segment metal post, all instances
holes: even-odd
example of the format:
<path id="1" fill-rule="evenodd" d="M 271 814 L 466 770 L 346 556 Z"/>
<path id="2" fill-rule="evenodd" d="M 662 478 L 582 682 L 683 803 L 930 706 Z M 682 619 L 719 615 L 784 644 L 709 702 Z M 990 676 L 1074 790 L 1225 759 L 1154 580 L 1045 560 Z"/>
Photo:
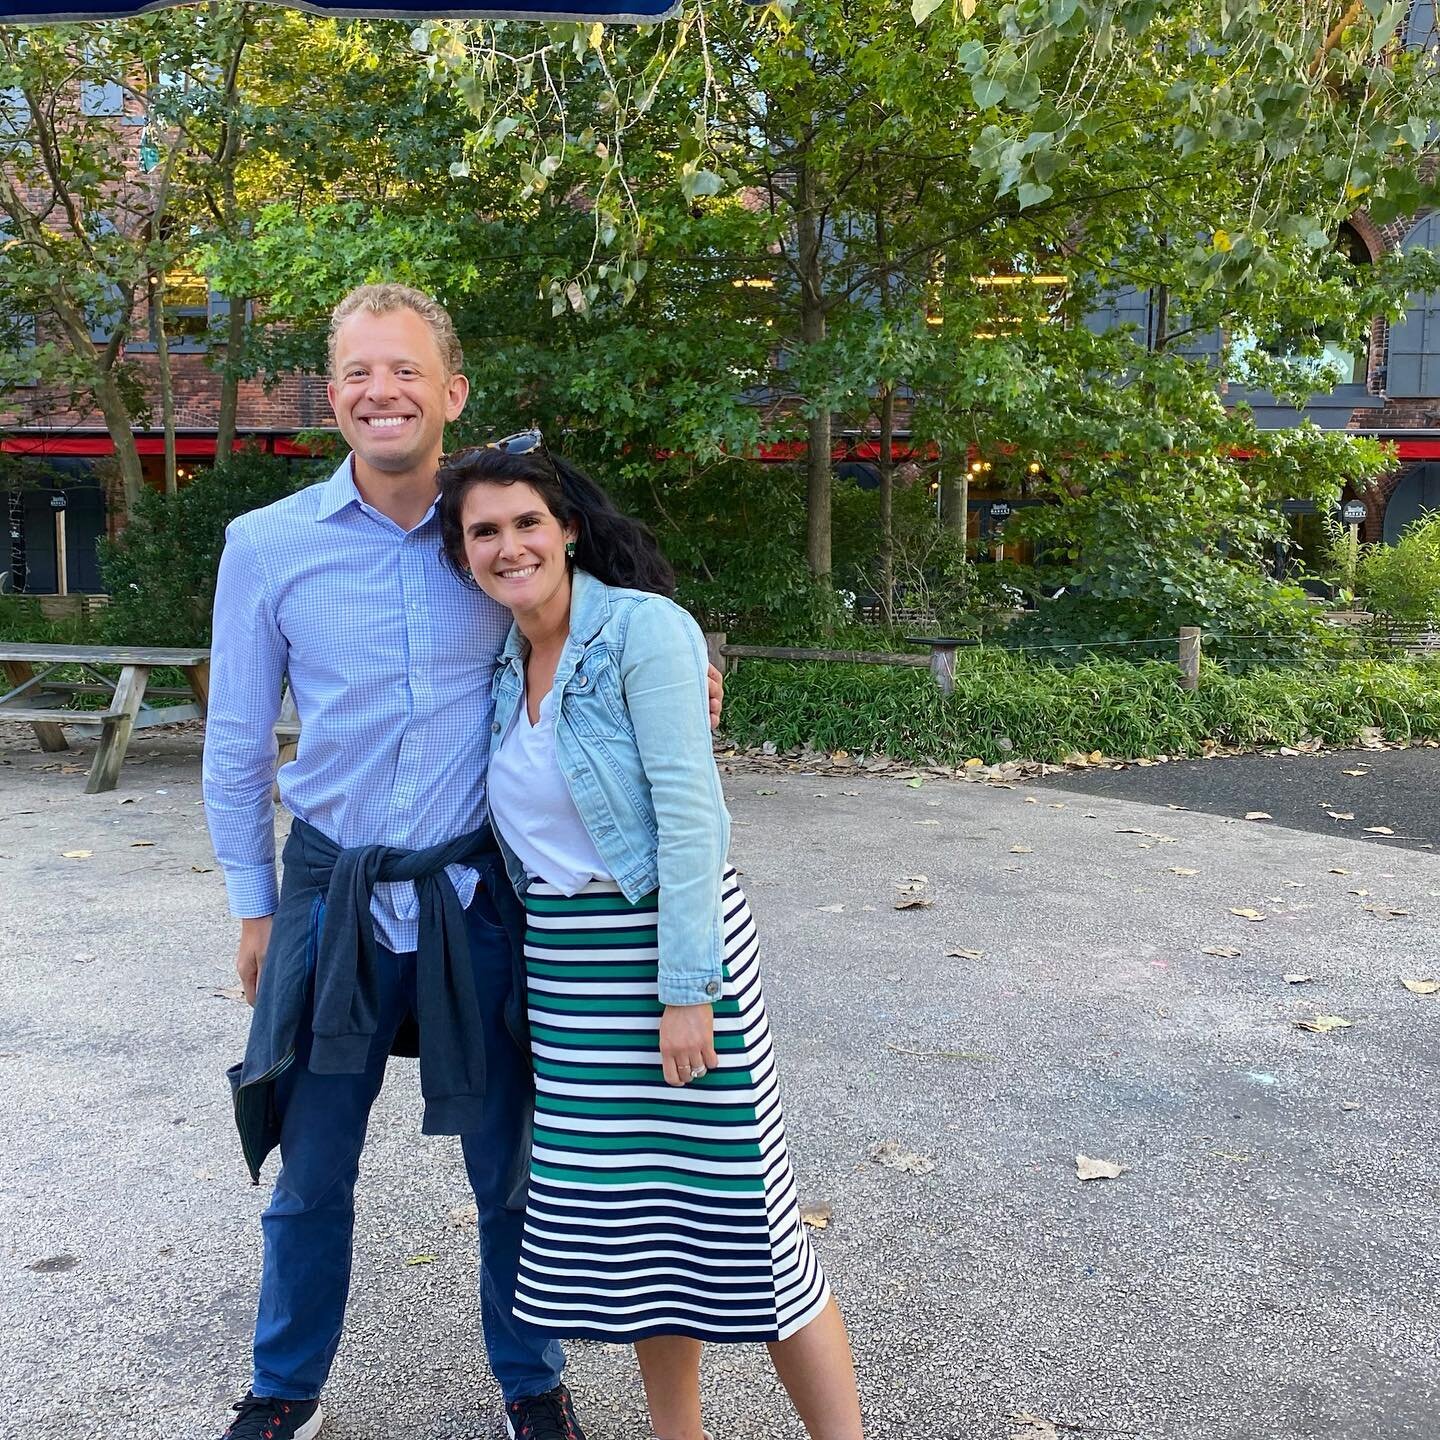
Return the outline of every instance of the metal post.
<path id="1" fill-rule="evenodd" d="M 932 676 L 942 693 L 946 695 L 952 694 L 954 690 L 954 675 L 956 647 L 933 645 L 931 652 L 930 668 Z"/>
<path id="2" fill-rule="evenodd" d="M 1179 634 L 1179 654 L 1178 661 L 1181 674 L 1181 688 L 1190 691 L 1197 691 L 1199 687 L 1202 630 L 1198 627 L 1181 627 Z"/>

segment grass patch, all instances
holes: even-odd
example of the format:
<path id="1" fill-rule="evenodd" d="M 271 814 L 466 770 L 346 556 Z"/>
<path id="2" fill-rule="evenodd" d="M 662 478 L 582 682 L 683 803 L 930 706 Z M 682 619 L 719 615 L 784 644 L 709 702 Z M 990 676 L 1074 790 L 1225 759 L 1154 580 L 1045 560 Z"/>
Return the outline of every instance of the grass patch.
<path id="1" fill-rule="evenodd" d="M 1354 744 L 1368 726 L 1395 740 L 1440 738 L 1440 661 L 1340 660 L 1324 668 L 1251 666 L 1235 672 L 1207 663 L 1198 693 L 1182 691 L 1174 664 L 1098 660 L 1057 667 L 990 650 L 958 656 L 954 695 L 943 696 L 926 673 L 880 667 L 744 661 L 727 679 L 723 731 L 741 745 L 814 746 L 953 765 L 975 756 L 992 763 L 1011 758 L 1056 761 L 1071 753 L 1098 750 L 1117 758 L 1199 754 L 1207 740 L 1227 745 L 1293 744 L 1312 736 L 1334 745 Z"/>

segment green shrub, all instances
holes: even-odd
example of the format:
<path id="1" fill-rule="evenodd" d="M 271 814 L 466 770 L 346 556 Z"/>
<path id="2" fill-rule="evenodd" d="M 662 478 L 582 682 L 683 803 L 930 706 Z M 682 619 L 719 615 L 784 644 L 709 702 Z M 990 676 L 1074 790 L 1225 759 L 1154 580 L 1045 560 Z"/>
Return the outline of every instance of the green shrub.
<path id="1" fill-rule="evenodd" d="M 1408 525 L 1395 544 L 1367 547 L 1357 567 L 1358 589 L 1371 609 L 1393 621 L 1424 623 L 1440 622 L 1440 514 L 1431 514 Z"/>
<path id="2" fill-rule="evenodd" d="M 1312 736 L 1334 744 L 1353 743 L 1365 727 L 1378 726 L 1392 738 L 1440 737 L 1440 662 L 1388 663 L 1352 659 L 1317 668 L 1247 667 L 1241 674 L 1206 664 L 1199 692 L 1183 691 L 1173 663 L 1094 660 L 1068 666 L 1040 663 L 988 648 L 959 656 L 954 695 L 944 697 L 925 671 L 835 664 L 784 665 L 746 660 L 727 680 L 723 730 L 735 743 L 818 747 L 956 765 L 973 756 L 991 762 L 1017 758 L 1054 761 L 1078 750 L 1125 758 L 1200 753 L 1206 741 L 1237 745 L 1290 744 Z"/>
<path id="3" fill-rule="evenodd" d="M 103 635 L 112 642 L 143 645 L 201 645 L 209 642 L 215 583 L 226 525 L 238 515 L 276 501 L 317 478 L 312 467 L 299 467 L 280 459 L 243 452 L 201 473 L 173 497 L 148 491 L 133 508 L 129 524 L 118 540 L 101 542 L 101 573 L 111 599 L 102 621 Z"/>
<path id="4" fill-rule="evenodd" d="M 88 644 L 97 642 L 96 623 L 86 612 L 62 619 L 51 619 L 45 615 L 37 597 L 0 595 L 0 639 L 17 643 Z"/>

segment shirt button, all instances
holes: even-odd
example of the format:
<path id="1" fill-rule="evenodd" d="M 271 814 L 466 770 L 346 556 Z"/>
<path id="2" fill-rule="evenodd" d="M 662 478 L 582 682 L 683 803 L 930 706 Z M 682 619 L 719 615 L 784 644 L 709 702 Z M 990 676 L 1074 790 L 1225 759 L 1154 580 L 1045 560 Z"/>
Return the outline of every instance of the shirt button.
<path id="1" fill-rule="evenodd" d="M 492 722 L 491 728 L 492 734 L 499 734 L 501 729 L 499 722 Z"/>
<path id="2" fill-rule="evenodd" d="M 721 985 L 719 981 L 712 980 L 706 984 L 705 989 L 706 994 L 713 997 L 719 994 L 721 990 Z"/>

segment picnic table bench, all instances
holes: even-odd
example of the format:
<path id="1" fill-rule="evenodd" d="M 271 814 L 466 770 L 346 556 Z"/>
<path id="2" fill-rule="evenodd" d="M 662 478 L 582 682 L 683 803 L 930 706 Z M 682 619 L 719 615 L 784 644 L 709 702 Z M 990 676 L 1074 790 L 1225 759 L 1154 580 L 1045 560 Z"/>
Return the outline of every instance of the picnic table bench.
<path id="1" fill-rule="evenodd" d="M 0 665 L 11 688 L 0 694 L 0 720 L 31 723 L 42 750 L 55 753 L 69 748 L 63 726 L 82 726 L 100 729 L 100 742 L 86 782 L 87 794 L 114 790 L 133 730 L 204 717 L 208 703 L 210 650 L 202 648 L 191 649 L 0 643 Z M 151 670 L 168 667 L 184 670 L 189 688 L 149 687 L 149 697 L 180 698 L 182 703 L 156 707 L 145 703 Z M 75 697 L 88 694 L 110 695 L 107 709 L 74 709 Z M 86 679 L 60 679 L 55 672 L 77 667 Z M 112 679 L 99 667 L 120 668 L 119 679 Z"/>

